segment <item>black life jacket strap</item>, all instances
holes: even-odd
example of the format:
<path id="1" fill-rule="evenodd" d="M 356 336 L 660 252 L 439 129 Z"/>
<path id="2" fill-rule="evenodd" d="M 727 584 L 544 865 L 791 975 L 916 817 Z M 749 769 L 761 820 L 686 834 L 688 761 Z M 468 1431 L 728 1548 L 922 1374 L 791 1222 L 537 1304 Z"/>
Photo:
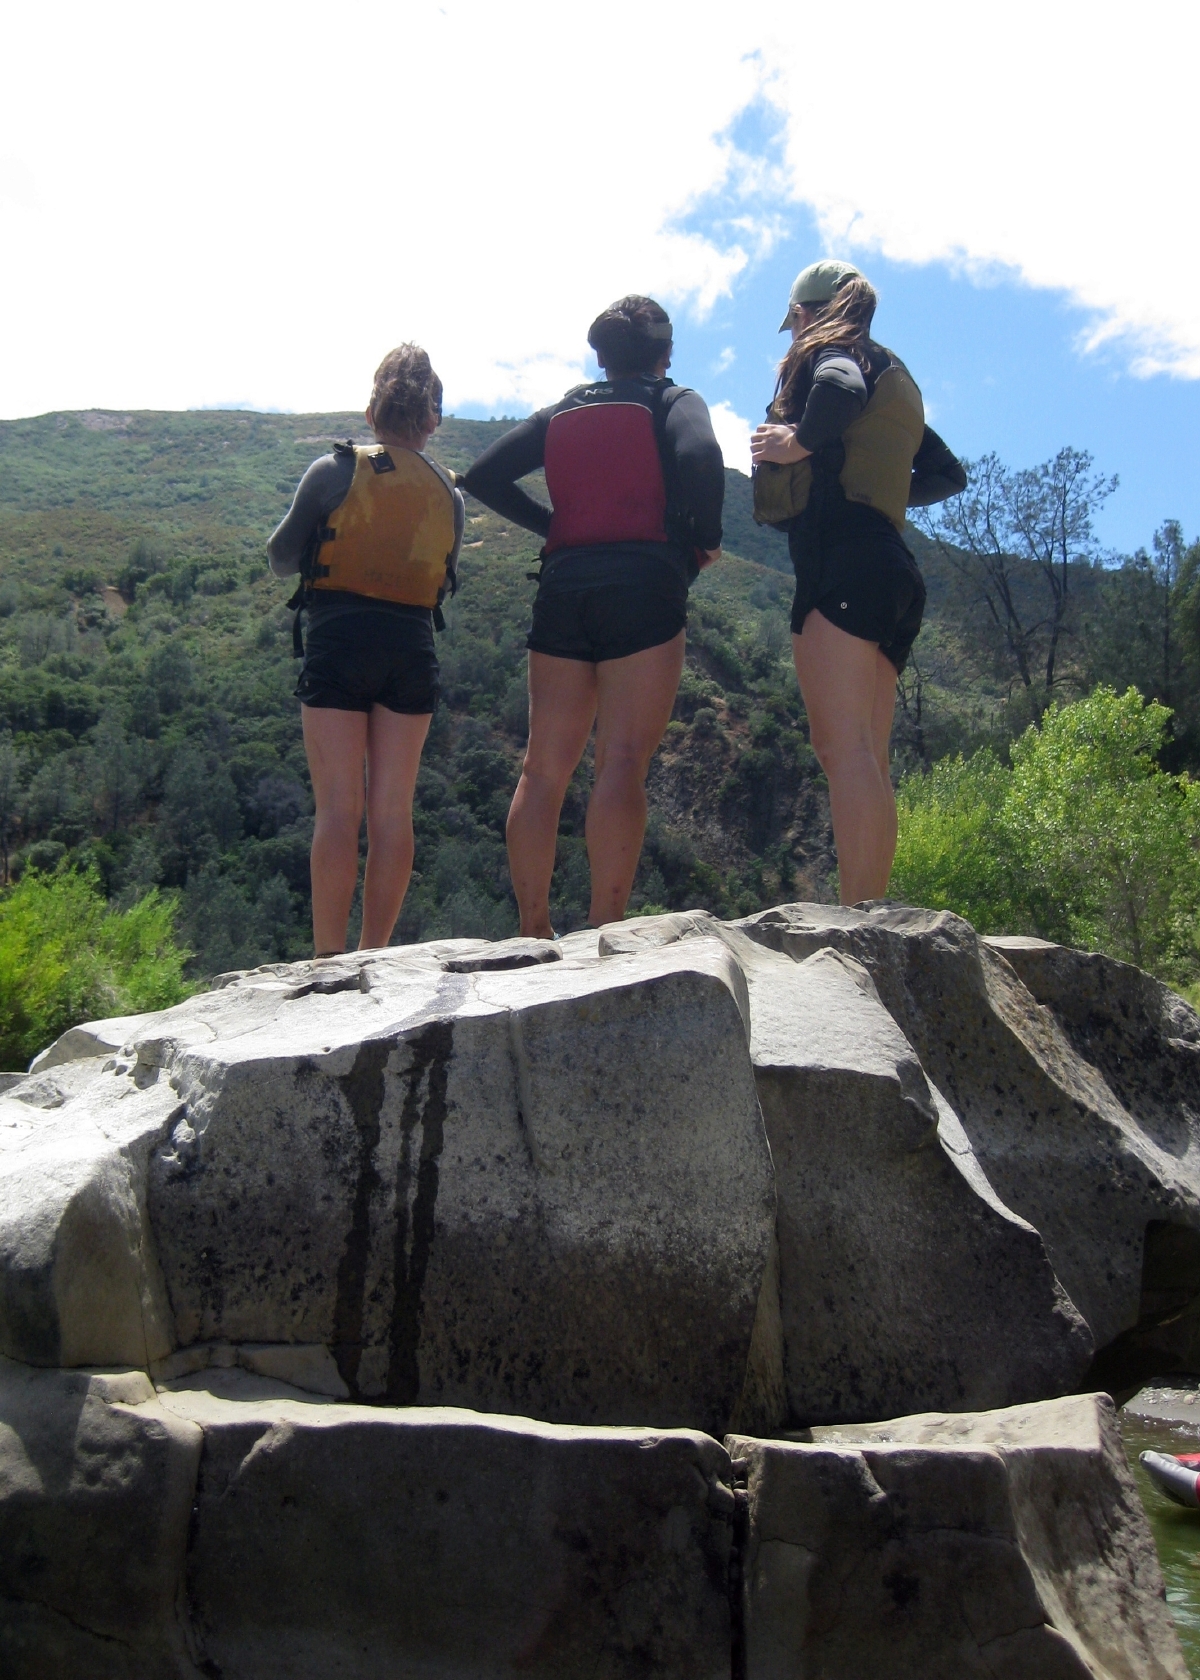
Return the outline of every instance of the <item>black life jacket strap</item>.
<path id="1" fill-rule="evenodd" d="M 309 604 L 311 596 L 311 590 L 306 580 L 302 578 L 291 598 L 286 604 L 287 609 L 294 612 L 292 632 L 293 638 L 293 657 L 304 658 L 304 650 L 302 628 L 302 616 Z"/>

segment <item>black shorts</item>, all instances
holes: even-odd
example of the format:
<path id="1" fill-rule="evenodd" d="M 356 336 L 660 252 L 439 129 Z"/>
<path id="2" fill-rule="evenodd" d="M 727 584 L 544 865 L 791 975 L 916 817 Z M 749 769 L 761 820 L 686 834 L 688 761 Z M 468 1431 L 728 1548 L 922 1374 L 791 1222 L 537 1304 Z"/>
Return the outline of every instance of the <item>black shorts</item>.
<path id="1" fill-rule="evenodd" d="M 530 650 L 562 658 L 597 663 L 619 659 L 672 640 L 686 626 L 688 583 L 686 561 L 672 546 L 664 555 L 645 545 L 563 550 L 544 561 L 527 646 Z"/>
<path id="2" fill-rule="evenodd" d="M 368 604 L 361 607 L 313 610 L 306 637 L 304 664 L 294 695 L 306 706 L 368 713 L 376 703 L 396 713 L 420 715 L 434 712 L 438 696 L 439 666 L 434 649 L 432 615 L 428 609 Z"/>
<path id="3" fill-rule="evenodd" d="M 927 592 L 919 567 L 894 526 L 882 515 L 868 508 L 850 508 L 844 521 L 826 523 L 819 531 L 806 528 L 801 519 L 789 533 L 789 545 L 797 582 L 791 621 L 793 634 L 800 634 L 808 614 L 816 608 L 831 623 L 850 634 L 876 644 L 898 671 L 903 669 L 921 626 Z"/>

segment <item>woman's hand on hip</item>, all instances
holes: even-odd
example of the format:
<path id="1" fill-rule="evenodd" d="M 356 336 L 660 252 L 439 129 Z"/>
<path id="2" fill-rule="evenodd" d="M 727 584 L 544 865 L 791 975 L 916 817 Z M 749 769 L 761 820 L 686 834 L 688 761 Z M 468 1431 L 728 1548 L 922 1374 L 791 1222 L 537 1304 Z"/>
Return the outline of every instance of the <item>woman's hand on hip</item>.
<path id="1" fill-rule="evenodd" d="M 799 444 L 793 428 L 786 425 L 765 423 L 760 425 L 752 436 L 750 445 L 752 461 L 756 464 L 761 462 L 789 463 L 803 461 L 813 453 Z"/>

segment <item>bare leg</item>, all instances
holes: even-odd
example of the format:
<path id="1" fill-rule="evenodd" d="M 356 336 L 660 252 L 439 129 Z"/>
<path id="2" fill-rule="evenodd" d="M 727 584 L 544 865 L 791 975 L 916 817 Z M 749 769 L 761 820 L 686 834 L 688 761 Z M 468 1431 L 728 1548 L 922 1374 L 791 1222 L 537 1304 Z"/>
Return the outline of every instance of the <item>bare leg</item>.
<path id="1" fill-rule="evenodd" d="M 806 618 L 801 635 L 792 637 L 796 669 L 809 720 L 812 746 L 828 780 L 842 904 L 885 896 L 895 842 L 895 803 L 887 770 L 886 747 L 894 701 L 895 671 L 875 645 L 838 629 L 815 608 Z M 887 690 L 886 698 L 878 692 L 882 684 Z"/>
<path id="2" fill-rule="evenodd" d="M 414 787 L 432 714 L 399 714 L 376 704 L 369 715 L 367 739 L 367 821 L 368 851 L 364 885 L 362 930 L 359 949 L 383 948 L 389 942 L 409 884 L 414 856 L 412 813 Z"/>
<path id="3" fill-rule="evenodd" d="M 878 655 L 874 701 L 871 724 L 872 738 L 888 810 L 888 818 L 878 859 L 882 888 L 876 896 L 885 896 L 897 845 L 897 809 L 891 780 L 890 747 L 896 697 L 897 669 L 881 651 Z"/>
<path id="4" fill-rule="evenodd" d="M 670 641 L 627 657 L 597 665 L 597 724 L 594 785 L 587 812 L 586 831 L 592 886 L 589 921 L 594 927 L 623 917 L 641 853 L 646 819 L 645 781 L 651 760 L 669 721 L 682 671 L 686 634 L 682 631 Z"/>
<path id="5" fill-rule="evenodd" d="M 319 953 L 344 951 L 351 903 L 357 879 L 359 834 L 364 806 L 364 768 L 369 720 L 365 713 L 301 705 L 303 732 L 316 806 L 316 813 L 310 863 L 312 890 L 314 949 Z"/>
<path id="6" fill-rule="evenodd" d="M 531 651 L 528 657 L 530 700 L 529 740 L 522 771 L 506 823 L 511 876 L 520 911 L 520 932 L 529 937 L 551 938 L 549 895 L 555 857 L 559 814 L 568 783 L 583 753 L 596 714 L 596 665 Z"/>

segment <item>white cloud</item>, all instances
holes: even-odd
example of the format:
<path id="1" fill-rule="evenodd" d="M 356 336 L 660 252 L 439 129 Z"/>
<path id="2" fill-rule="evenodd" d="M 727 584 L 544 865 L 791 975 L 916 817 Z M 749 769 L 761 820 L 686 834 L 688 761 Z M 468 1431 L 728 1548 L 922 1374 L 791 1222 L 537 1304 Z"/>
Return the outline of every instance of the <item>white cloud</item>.
<path id="1" fill-rule="evenodd" d="M 726 345 L 721 351 L 714 365 L 713 371 L 719 374 L 724 372 L 734 365 L 736 358 L 736 349 L 731 345 Z"/>
<path id="2" fill-rule="evenodd" d="M 904 10 L 870 1 L 847 18 L 798 0 L 787 39 L 767 40 L 750 13 L 698 15 L 680 0 L 661 0 L 638 13 L 636 75 L 610 64 L 588 13 L 543 0 L 350 3 L 335 12 L 313 0 L 215 0 L 200 11 L 125 0 L 98 7 L 67 0 L 53 8 L 22 7 L 6 21 L 8 77 L 0 120 L 6 260 L 0 267 L 0 415 L 65 406 L 191 406 L 236 390 L 263 404 L 305 410 L 362 405 L 377 357 L 401 337 L 426 343 L 446 383 L 448 407 L 474 401 L 501 409 L 550 400 L 585 371 L 587 321 L 621 291 L 651 290 L 677 311 L 707 312 L 780 237 L 799 203 L 813 205 L 831 247 L 1017 273 L 1032 285 L 1060 288 L 1096 314 L 1091 346 L 1113 346 L 1139 368 L 1200 376 L 1200 294 L 1189 113 L 1200 9 L 1153 0 L 1141 8 L 926 3 L 918 30 Z M 784 158 L 740 153 L 727 138 L 733 119 L 764 93 L 784 116 Z"/>
<path id="3" fill-rule="evenodd" d="M 1194 69 L 1200 49 L 1200 8 L 1183 0 L 1155 0 L 1134 10 L 1108 2 L 1087 7 L 1020 0 L 981 7 L 933 0 L 922 9 L 920 29 L 903 8 L 875 4 L 855 14 L 867 26 L 861 78 L 820 73 L 821 47 L 836 45 L 812 28 L 764 46 L 770 96 L 785 118 L 787 165 L 794 197 L 812 205 L 832 250 L 881 251 L 892 259 L 921 263 L 939 260 L 978 274 L 998 267 L 1037 287 L 1060 289 L 1096 316 L 1084 348 L 1113 344 L 1133 359 L 1134 370 L 1200 377 L 1200 220 L 1195 211 Z M 827 13 L 833 35 L 845 27 L 836 14 Z"/>
<path id="4" fill-rule="evenodd" d="M 88 404 L 179 406 L 214 401 L 233 389 L 294 410 L 363 404 L 380 354 L 403 337 L 426 343 L 445 382 L 448 407 L 471 401 L 510 407 L 549 400 L 583 375 L 588 321 L 616 296 L 633 289 L 657 293 L 674 309 L 707 310 L 750 260 L 736 228 L 715 239 L 681 230 L 677 214 L 727 176 L 731 147 L 718 137 L 756 90 L 757 66 L 680 34 L 675 7 L 649 8 L 637 17 L 638 63 L 672 67 L 658 92 L 653 72 L 620 77 L 594 51 L 588 17 L 544 0 L 506 7 L 407 0 L 330 9 L 314 0 L 214 3 L 198 11 L 117 0 L 104 8 L 68 3 L 52 11 L 25 7 L 5 24 L 11 75 L 0 115 L 0 147 L 36 176 L 39 207 L 3 210 L 10 256 L 0 271 L 0 414 Z"/>
<path id="5" fill-rule="evenodd" d="M 722 401 L 709 406 L 714 432 L 720 445 L 726 466 L 734 468 L 746 474 L 750 471 L 750 447 L 751 427 L 748 421 L 736 413 L 728 402 Z"/>

